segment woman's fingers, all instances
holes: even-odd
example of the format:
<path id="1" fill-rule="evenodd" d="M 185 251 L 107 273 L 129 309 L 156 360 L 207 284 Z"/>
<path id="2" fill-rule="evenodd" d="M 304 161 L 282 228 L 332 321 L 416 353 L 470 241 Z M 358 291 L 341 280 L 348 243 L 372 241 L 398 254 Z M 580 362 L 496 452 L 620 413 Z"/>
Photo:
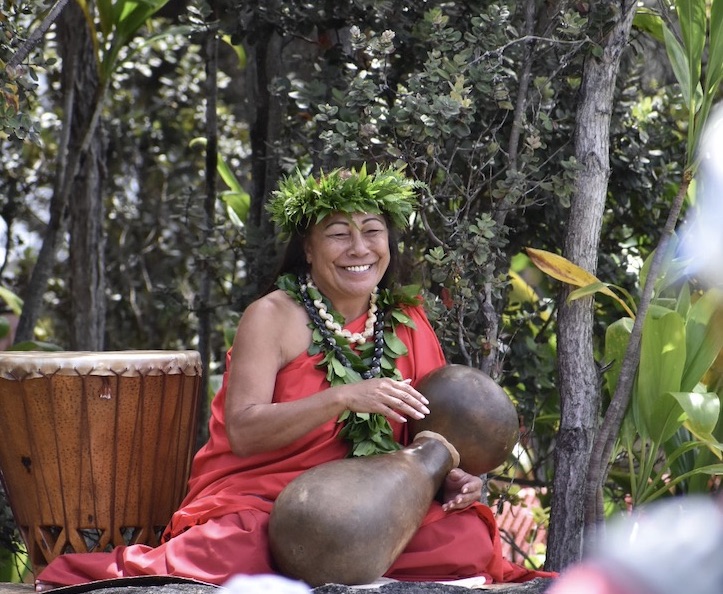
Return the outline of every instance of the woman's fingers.
<path id="1" fill-rule="evenodd" d="M 350 409 L 356 412 L 378 412 L 399 422 L 406 422 L 408 417 L 422 419 L 430 412 L 427 406 L 428 400 L 419 392 L 410 385 L 410 380 L 398 381 L 387 378 L 369 380 L 348 386 L 352 391 L 348 394 L 353 395 L 350 404 Z"/>
<path id="2" fill-rule="evenodd" d="M 431 412 L 427 406 L 428 401 L 424 395 L 419 392 L 410 385 L 411 380 L 406 380 L 399 382 L 391 380 L 393 382 L 391 395 L 396 397 L 400 404 L 398 410 L 408 415 L 412 415 L 417 419 L 421 419 Z"/>
<path id="3" fill-rule="evenodd" d="M 451 470 L 446 479 L 445 478 L 443 509 L 447 511 L 466 508 L 473 503 L 480 500 L 482 492 L 482 482 L 480 477 L 472 475 L 458 468 Z"/>

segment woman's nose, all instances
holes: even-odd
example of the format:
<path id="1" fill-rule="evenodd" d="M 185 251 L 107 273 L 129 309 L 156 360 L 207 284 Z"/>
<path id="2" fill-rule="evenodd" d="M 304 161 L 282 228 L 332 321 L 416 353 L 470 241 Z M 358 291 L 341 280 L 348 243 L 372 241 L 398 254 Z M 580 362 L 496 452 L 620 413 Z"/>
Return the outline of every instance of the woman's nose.
<path id="1" fill-rule="evenodd" d="M 370 250 L 365 239 L 362 233 L 354 231 L 351 234 L 351 240 L 350 251 L 355 254 L 366 253 Z"/>

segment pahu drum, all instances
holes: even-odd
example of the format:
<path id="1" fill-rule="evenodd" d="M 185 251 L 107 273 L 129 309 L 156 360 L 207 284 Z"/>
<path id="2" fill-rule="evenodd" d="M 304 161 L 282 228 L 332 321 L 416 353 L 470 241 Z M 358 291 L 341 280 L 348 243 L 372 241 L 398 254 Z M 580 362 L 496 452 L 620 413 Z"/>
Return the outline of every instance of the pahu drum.
<path id="1" fill-rule="evenodd" d="M 442 435 L 454 445 L 460 456 L 460 468 L 471 474 L 480 475 L 490 472 L 504 462 L 512 451 L 519 438 L 519 420 L 515 406 L 507 394 L 490 376 L 478 369 L 460 364 L 452 364 L 432 370 L 420 380 L 416 387 L 429 401 L 430 414 L 420 420 L 409 418 L 410 436 L 424 430 L 436 432 Z"/>
<path id="2" fill-rule="evenodd" d="M 289 483 L 276 499 L 269 521 L 269 539 L 271 553 L 281 572 L 315 586 L 331 583 L 353 585 L 371 583 L 383 575 L 403 550 L 419 528 L 434 497 L 447 475 L 459 463 L 459 456 L 454 448 L 441 436 L 432 432 L 420 432 L 409 446 L 388 454 L 331 461 L 308 470 Z"/>
<path id="3" fill-rule="evenodd" d="M 118 545 L 141 543 L 156 546 L 162 531 L 185 494 L 194 449 L 201 370 L 200 354 L 195 351 L 119 351 L 111 352 L 0 352 L 0 473 L 15 520 L 26 543 L 33 569 L 36 573 L 58 555 L 73 552 L 106 551 Z"/>

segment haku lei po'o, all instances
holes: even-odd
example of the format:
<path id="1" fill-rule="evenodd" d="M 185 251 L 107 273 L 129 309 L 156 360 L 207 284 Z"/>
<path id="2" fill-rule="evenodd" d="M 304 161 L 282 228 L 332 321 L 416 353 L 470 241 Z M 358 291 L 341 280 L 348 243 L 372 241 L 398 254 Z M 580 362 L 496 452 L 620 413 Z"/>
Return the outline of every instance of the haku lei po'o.
<path id="1" fill-rule="evenodd" d="M 397 337 L 395 329 L 399 324 L 415 328 L 414 322 L 402 310 L 402 305 L 419 305 L 419 286 L 408 286 L 394 290 L 380 289 L 376 302 L 378 309 L 378 322 L 374 333 L 375 339 L 352 347 L 348 339 L 328 331 L 316 313 L 318 320 L 314 319 L 315 307 L 303 301 L 321 299 L 327 310 L 342 327 L 345 321 L 339 313 L 334 311 L 328 299 L 314 287 L 308 287 L 293 274 L 285 274 L 277 279 L 277 286 L 302 305 L 310 316 L 309 326 L 312 330 L 312 341 L 307 351 L 310 356 L 324 354 L 317 367 L 326 369 L 326 380 L 333 386 L 355 383 L 373 377 L 385 377 L 397 380 L 403 379 L 396 366 L 396 359 L 408 353 L 406 345 Z M 385 416 L 378 413 L 357 413 L 345 410 L 337 421 L 344 424 L 340 435 L 352 443 L 350 456 L 364 456 L 395 451 L 401 447 L 393 438 L 391 426 Z"/>

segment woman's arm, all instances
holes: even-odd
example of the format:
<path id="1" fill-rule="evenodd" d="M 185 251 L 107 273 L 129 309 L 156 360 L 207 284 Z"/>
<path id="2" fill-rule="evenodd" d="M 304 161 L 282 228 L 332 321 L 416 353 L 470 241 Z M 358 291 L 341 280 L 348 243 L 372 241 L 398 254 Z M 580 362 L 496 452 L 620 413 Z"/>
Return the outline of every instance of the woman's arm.
<path id="1" fill-rule="evenodd" d="M 311 336 L 305 311 L 280 290 L 259 299 L 248 307 L 241 319 L 235 337 L 230 366 L 225 411 L 227 433 L 232 451 L 241 457 L 284 447 L 324 423 L 339 416 L 345 410 L 360 412 L 377 412 L 402 423 L 410 414 L 420 419 L 427 411 L 424 397 L 407 383 L 386 379 L 374 379 L 343 386 L 334 387 L 292 402 L 272 403 L 277 372 L 309 347 Z"/>

